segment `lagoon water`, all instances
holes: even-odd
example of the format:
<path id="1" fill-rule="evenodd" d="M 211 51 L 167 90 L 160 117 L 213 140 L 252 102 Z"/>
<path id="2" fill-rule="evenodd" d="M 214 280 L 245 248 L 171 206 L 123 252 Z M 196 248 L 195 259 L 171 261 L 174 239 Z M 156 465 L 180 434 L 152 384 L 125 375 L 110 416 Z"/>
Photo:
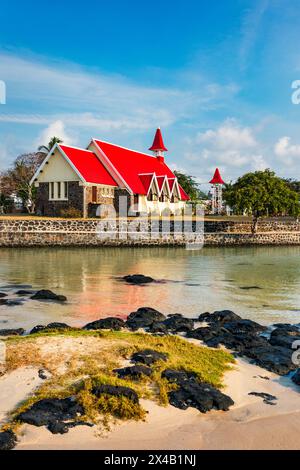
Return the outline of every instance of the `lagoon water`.
<path id="1" fill-rule="evenodd" d="M 34 301 L 24 297 L 23 305 L 11 306 L 0 306 L 0 328 L 21 327 L 28 329 L 37 324 L 46 324 L 53 321 L 65 322 L 74 326 L 81 326 L 91 321 L 108 316 L 119 316 L 123 318 L 140 306 L 151 306 L 166 314 L 171 313 L 181 313 L 189 317 L 195 317 L 205 311 L 231 309 L 242 316 L 267 324 L 278 322 L 300 323 L 300 247 L 263 247 L 223 248 L 215 247 L 194 251 L 170 248 L 102 248 L 66 249 L 58 248 L 40 249 L 0 249 L 0 291 L 9 294 L 8 298 L 19 298 L 15 295 L 16 290 L 30 287 L 35 290 L 42 289 L 49 289 L 68 297 L 68 302 L 64 304 Z M 134 286 L 121 282 L 118 277 L 135 273 L 149 275 L 164 282 L 142 286 Z"/>

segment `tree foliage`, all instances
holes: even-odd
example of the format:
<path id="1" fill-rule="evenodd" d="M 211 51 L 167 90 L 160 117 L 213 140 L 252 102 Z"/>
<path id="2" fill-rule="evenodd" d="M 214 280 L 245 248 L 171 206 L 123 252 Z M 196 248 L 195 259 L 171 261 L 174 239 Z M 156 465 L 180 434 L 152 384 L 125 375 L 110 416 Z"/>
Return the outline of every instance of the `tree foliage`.
<path id="1" fill-rule="evenodd" d="M 38 151 L 43 153 L 47 153 L 48 154 L 54 145 L 57 143 L 59 144 L 63 142 L 59 137 L 53 136 L 50 140 L 47 145 L 42 145 L 38 147 Z"/>
<path id="2" fill-rule="evenodd" d="M 290 179 L 283 179 L 284 182 L 288 185 L 290 189 L 297 192 L 300 198 L 300 181 L 289 178 Z"/>
<path id="3" fill-rule="evenodd" d="M 267 169 L 263 171 L 257 171 L 253 173 L 248 173 L 239 178 L 236 183 L 226 185 L 223 194 L 225 201 L 229 205 L 238 213 L 245 213 L 252 214 L 253 218 L 252 232 L 256 232 L 257 228 L 258 219 L 264 216 L 287 215 L 298 216 L 300 211 L 299 198 L 297 193 L 289 187 L 289 185 L 282 179 L 276 176 L 273 171 Z"/>
<path id="4" fill-rule="evenodd" d="M 35 204 L 36 188 L 29 184 L 32 177 L 45 157 L 45 153 L 40 152 L 35 153 L 23 154 L 16 158 L 11 168 L 5 171 L 1 175 L 1 192 L 6 198 L 14 194 L 22 200 L 24 206 L 30 213 L 34 212 Z"/>
<path id="5" fill-rule="evenodd" d="M 188 194 L 191 200 L 192 201 L 196 201 L 202 199 L 206 199 L 207 195 L 199 189 L 199 184 L 195 181 L 194 177 L 188 175 L 184 173 L 178 171 L 174 171 L 174 173 L 177 178 L 179 183 L 187 194 Z"/>

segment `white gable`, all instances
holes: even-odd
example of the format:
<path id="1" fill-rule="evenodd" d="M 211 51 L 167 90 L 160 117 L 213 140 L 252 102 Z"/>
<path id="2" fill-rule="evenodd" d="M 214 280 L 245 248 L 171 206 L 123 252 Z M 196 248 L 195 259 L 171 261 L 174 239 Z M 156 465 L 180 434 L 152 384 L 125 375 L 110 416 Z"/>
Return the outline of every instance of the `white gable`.
<path id="1" fill-rule="evenodd" d="M 54 153 L 43 167 L 41 172 L 38 174 L 36 183 L 42 182 L 69 181 L 80 181 L 80 178 L 68 162 L 62 155 L 58 148 L 55 148 Z"/>

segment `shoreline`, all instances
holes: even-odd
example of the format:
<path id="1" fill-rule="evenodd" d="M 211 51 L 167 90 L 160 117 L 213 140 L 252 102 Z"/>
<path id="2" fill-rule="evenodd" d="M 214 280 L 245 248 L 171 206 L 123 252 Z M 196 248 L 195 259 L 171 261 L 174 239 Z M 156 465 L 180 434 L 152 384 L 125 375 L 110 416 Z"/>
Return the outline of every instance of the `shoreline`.
<path id="1" fill-rule="evenodd" d="M 300 445 L 299 425 L 300 421 L 300 397 L 296 387 L 281 382 L 276 375 L 239 358 L 234 370 L 226 372 L 224 379 L 225 385 L 224 392 L 229 394 L 235 400 L 235 405 L 227 412 L 211 411 L 205 415 L 192 408 L 182 411 L 170 406 L 162 407 L 147 400 L 141 400 L 141 404 L 149 412 L 145 422 L 120 422 L 113 424 L 110 431 L 100 431 L 96 428 L 75 428 L 63 435 L 53 435 L 45 427 L 39 428 L 26 424 L 21 427 L 19 441 L 15 450 L 63 450 L 87 449 L 96 450 L 187 450 L 258 449 L 299 449 Z M 248 396 L 248 392 L 253 389 L 268 393 L 274 393 L 279 400 L 275 406 L 266 405 L 261 398 Z M 35 377 L 38 370 L 19 371 L 19 379 L 26 376 L 27 383 L 37 383 Z M 10 385 L 7 389 L 7 396 L 18 387 L 18 373 L 10 379 Z M 9 378 L 4 376 L 0 380 L 0 391 L 2 390 L 1 383 Z M 260 374 L 270 379 L 257 378 Z"/>
<path id="2" fill-rule="evenodd" d="M 0 446 L 11 432 L 15 441 L 11 448 L 26 449 L 181 450 L 228 449 L 300 449 L 300 435 L 296 432 L 300 424 L 300 369 L 292 356 L 294 342 L 300 340 L 300 324 L 277 324 L 266 326 L 242 317 L 230 310 L 206 312 L 192 319 L 179 314 L 165 315 L 151 307 L 142 307 L 130 313 L 125 321 L 116 317 L 107 317 L 91 322 L 79 329 L 61 322 L 37 325 L 26 335 L 24 329 L 0 330 L 6 346 L 6 360 L 2 365 L 0 380 Z M 33 295 L 38 299 L 50 298 L 63 301 L 67 298 L 42 289 Z M 136 275 L 135 281 L 152 279 Z"/>

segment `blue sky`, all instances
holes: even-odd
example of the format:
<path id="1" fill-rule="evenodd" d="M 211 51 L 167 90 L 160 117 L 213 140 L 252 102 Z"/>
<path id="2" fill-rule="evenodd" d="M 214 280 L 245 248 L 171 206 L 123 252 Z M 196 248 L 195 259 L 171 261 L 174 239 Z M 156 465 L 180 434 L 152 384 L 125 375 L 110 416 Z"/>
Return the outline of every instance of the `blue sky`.
<path id="1" fill-rule="evenodd" d="M 0 79 L 7 83 L 6 105 L 0 104 L 0 169 L 7 168 L 18 154 L 34 150 L 55 134 L 62 137 L 66 143 L 85 147 L 91 136 L 143 151 L 149 147 L 156 127 L 161 126 L 168 150 L 167 160 L 172 167 L 188 172 L 204 184 L 209 180 L 215 167 L 219 166 L 226 181 L 233 180 L 246 171 L 271 167 L 281 176 L 300 177 L 300 105 L 291 104 L 292 82 L 300 78 L 300 9 L 298 0 L 224 0 L 217 2 L 194 0 L 159 0 L 145 1 L 125 0 L 72 2 L 55 0 L 18 2 L 2 0 L 0 14 Z"/>

